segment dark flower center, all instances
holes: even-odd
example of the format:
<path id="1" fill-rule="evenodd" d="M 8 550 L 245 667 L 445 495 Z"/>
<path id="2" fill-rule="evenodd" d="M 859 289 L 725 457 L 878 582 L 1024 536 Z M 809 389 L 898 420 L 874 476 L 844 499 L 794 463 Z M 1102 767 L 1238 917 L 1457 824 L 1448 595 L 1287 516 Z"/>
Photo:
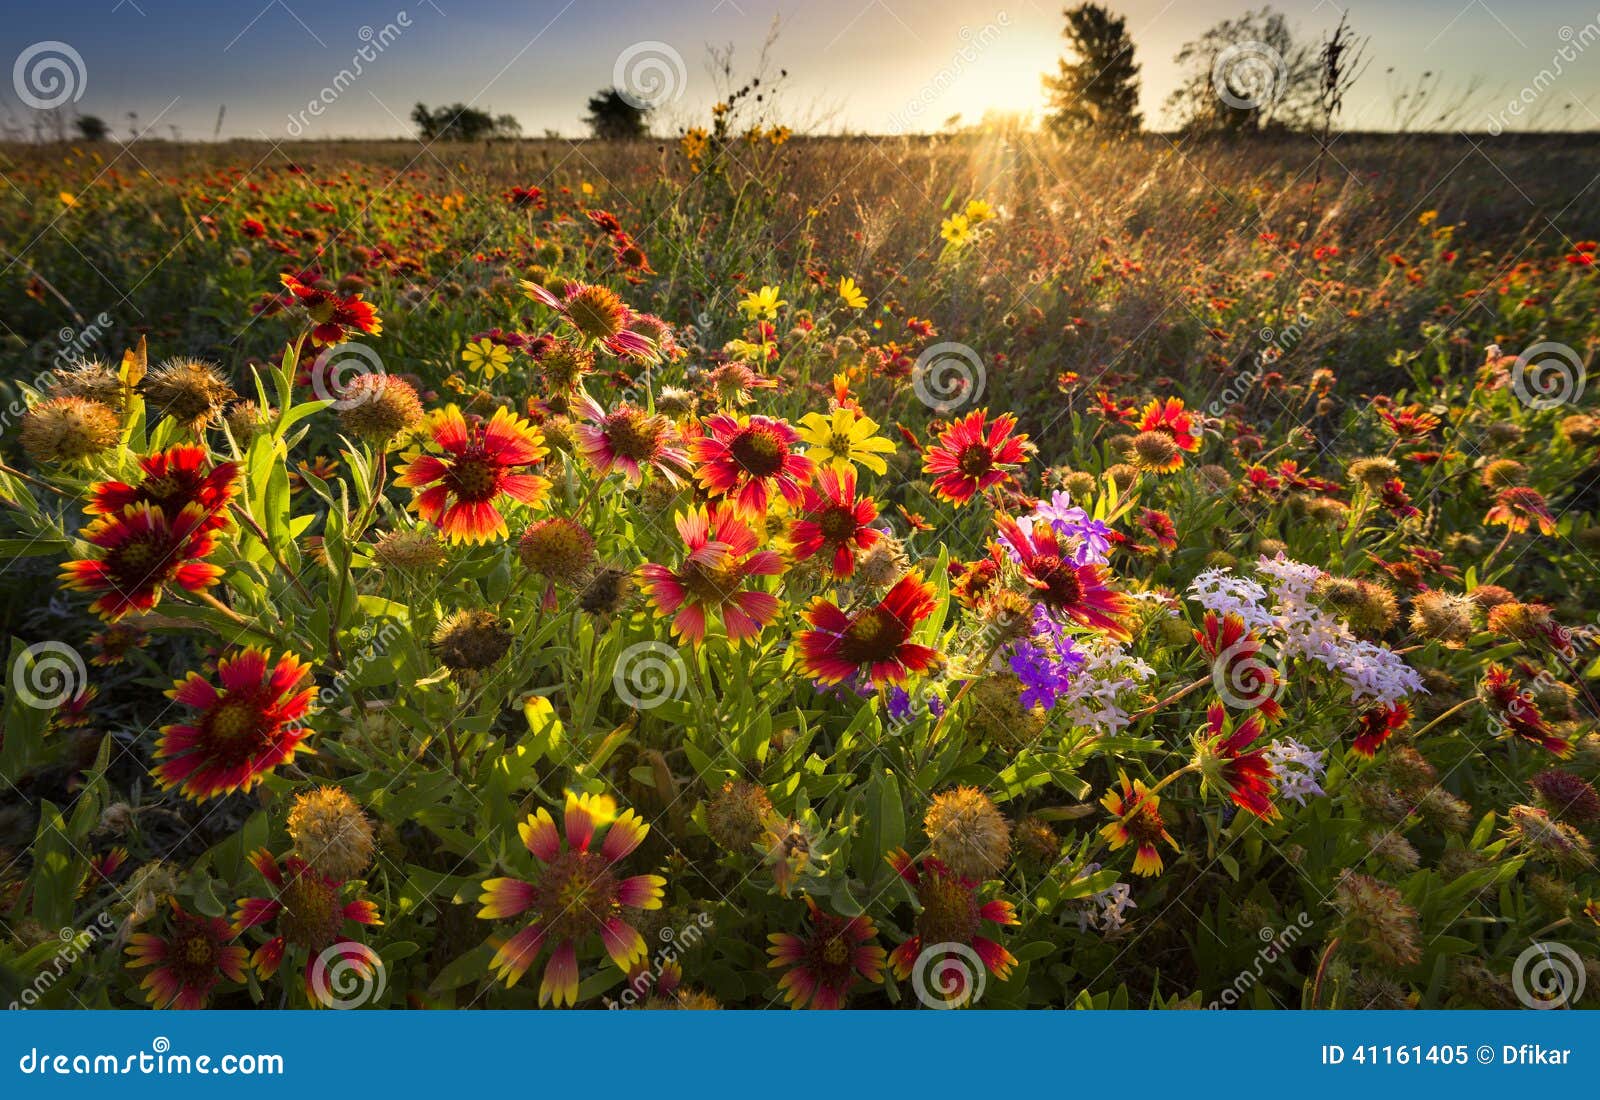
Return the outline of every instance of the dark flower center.
<path id="1" fill-rule="evenodd" d="M 1055 555 L 1046 554 L 1034 558 L 1030 564 L 1029 571 L 1047 586 L 1042 597 L 1043 602 L 1055 607 L 1067 608 L 1078 605 L 1083 597 L 1084 589 L 1076 571 L 1072 566 Z"/>
<path id="2" fill-rule="evenodd" d="M 685 587 L 702 602 L 717 604 L 724 602 L 739 589 L 743 578 L 741 563 L 732 554 L 724 554 L 718 564 L 704 564 L 695 560 L 686 564 L 679 578 Z"/>
<path id="3" fill-rule="evenodd" d="M 278 898 L 283 908 L 277 925 L 288 942 L 319 951 L 338 939 L 344 918 L 336 884 L 307 867 L 289 878 Z"/>
<path id="4" fill-rule="evenodd" d="M 841 543 L 853 537 L 857 528 L 855 516 L 852 510 L 841 507 L 830 507 L 820 514 L 817 521 L 822 534 L 827 541 Z"/>
<path id="5" fill-rule="evenodd" d="M 959 454 L 957 464 L 962 473 L 971 477 L 978 478 L 990 472 L 994 465 L 993 456 L 987 447 L 977 444 L 966 446 Z"/>
<path id="6" fill-rule="evenodd" d="M 620 456 L 637 462 L 648 461 L 656 455 L 660 445 L 660 426 L 655 418 L 648 417 L 633 409 L 619 410 L 608 419 L 605 426 L 605 437 L 613 452 Z"/>
<path id="7" fill-rule="evenodd" d="M 890 613 L 880 608 L 872 608 L 857 615 L 843 634 L 840 645 L 840 655 L 848 662 L 859 665 L 892 660 L 908 635 L 906 628 Z"/>
<path id="8" fill-rule="evenodd" d="M 788 454 L 788 448 L 785 442 L 770 430 L 763 427 L 751 427 L 740 432 L 731 443 L 729 450 L 736 462 L 751 476 L 757 479 L 771 477 L 779 473 Z"/>
<path id="9" fill-rule="evenodd" d="M 619 907 L 617 897 L 619 882 L 600 853 L 567 850 L 547 866 L 536 884 L 534 906 L 549 937 L 555 942 L 578 938 L 593 933 L 599 924 L 613 915 Z"/>
<path id="10" fill-rule="evenodd" d="M 483 452 L 481 448 L 474 447 L 466 451 L 452 463 L 445 481 L 463 502 L 477 503 L 491 499 L 497 494 L 500 478 L 500 464 Z"/>

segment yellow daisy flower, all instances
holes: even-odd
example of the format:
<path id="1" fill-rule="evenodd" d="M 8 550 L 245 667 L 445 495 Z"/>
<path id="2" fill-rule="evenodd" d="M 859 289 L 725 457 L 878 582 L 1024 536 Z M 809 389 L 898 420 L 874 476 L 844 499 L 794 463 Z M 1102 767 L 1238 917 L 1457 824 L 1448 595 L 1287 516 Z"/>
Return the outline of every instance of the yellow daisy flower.
<path id="1" fill-rule="evenodd" d="M 964 210 L 964 215 L 971 226 L 976 226 L 995 217 L 995 209 L 990 203 L 982 199 L 973 199 L 968 202 Z"/>
<path id="2" fill-rule="evenodd" d="M 737 306 L 745 315 L 747 320 L 753 321 L 759 319 L 776 320 L 778 308 L 789 303 L 779 297 L 780 292 L 777 287 L 764 286 L 758 291 L 748 291 Z"/>
<path id="3" fill-rule="evenodd" d="M 964 214 L 957 213 L 941 221 L 940 233 L 941 237 L 953 246 L 959 247 L 965 244 L 973 236 L 969 218 Z"/>
<path id="4" fill-rule="evenodd" d="M 838 287 L 838 294 L 846 306 L 857 310 L 864 309 L 868 303 L 868 298 L 853 279 L 847 276 L 841 278 Z"/>
<path id="5" fill-rule="evenodd" d="M 827 463 L 841 469 L 857 463 L 880 476 L 888 470 L 882 455 L 895 454 L 896 447 L 891 441 L 877 435 L 879 424 L 864 415 L 848 408 L 837 408 L 827 415 L 817 412 L 810 412 L 799 421 L 798 435 L 808 446 L 807 456 L 817 463 Z"/>
<path id="6" fill-rule="evenodd" d="M 508 370 L 512 355 L 510 349 L 503 345 L 497 344 L 486 338 L 469 343 L 462 353 L 462 359 L 470 369 L 483 375 L 486 380 L 491 380 L 497 375 Z"/>

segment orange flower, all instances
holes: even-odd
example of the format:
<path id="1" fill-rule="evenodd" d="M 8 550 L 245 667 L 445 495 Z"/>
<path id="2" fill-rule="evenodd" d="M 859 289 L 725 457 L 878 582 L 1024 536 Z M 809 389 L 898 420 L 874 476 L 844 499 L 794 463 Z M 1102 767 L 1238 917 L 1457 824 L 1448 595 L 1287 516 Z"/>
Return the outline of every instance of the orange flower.
<path id="1" fill-rule="evenodd" d="M 411 503 L 420 516 L 446 533 L 452 543 L 479 543 L 508 536 L 508 527 L 496 504 L 501 495 L 531 506 L 540 502 L 551 484 L 546 478 L 525 471 L 549 453 L 539 429 L 504 408 L 498 409 L 487 423 L 469 426 L 458 408 L 453 405 L 431 417 L 430 430 L 433 443 L 443 450 L 444 456 L 420 455 L 400 470 L 395 484 L 422 490 Z"/>

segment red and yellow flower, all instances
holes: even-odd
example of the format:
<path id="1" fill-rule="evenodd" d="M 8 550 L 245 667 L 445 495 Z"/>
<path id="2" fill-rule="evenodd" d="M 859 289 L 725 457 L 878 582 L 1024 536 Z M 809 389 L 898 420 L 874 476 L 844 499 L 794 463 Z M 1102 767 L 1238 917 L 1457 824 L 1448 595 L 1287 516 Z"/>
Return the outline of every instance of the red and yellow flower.
<path id="1" fill-rule="evenodd" d="M 1197 452 L 1201 449 L 1202 439 L 1198 433 L 1194 414 L 1186 409 L 1182 399 L 1174 397 L 1163 400 L 1159 399 L 1151 401 L 1140 410 L 1132 426 L 1139 432 L 1152 431 L 1167 435 L 1183 452 Z M 1182 465 L 1181 455 L 1175 467 Z"/>
<path id="2" fill-rule="evenodd" d="M 1402 701 L 1391 705 L 1379 705 L 1368 708 L 1357 716 L 1358 731 L 1349 751 L 1370 760 L 1377 752 L 1393 735 L 1410 721 L 1411 713 L 1409 705 Z"/>
<path id="3" fill-rule="evenodd" d="M 1117 819 L 1100 828 L 1101 835 L 1114 851 L 1131 844 L 1135 847 L 1134 873 L 1143 876 L 1159 875 L 1164 867 L 1158 844 L 1163 841 L 1176 851 L 1180 848 L 1166 829 L 1160 809 L 1160 796 L 1150 790 L 1142 780 L 1129 780 L 1125 774 L 1119 773 L 1120 788 L 1110 788 L 1101 801 L 1102 806 Z"/>
<path id="4" fill-rule="evenodd" d="M 1213 678 L 1227 684 L 1231 702 L 1238 708 L 1257 710 L 1265 721 L 1280 720 L 1284 712 L 1276 697 L 1281 689 L 1281 679 L 1276 669 L 1262 659 L 1263 643 L 1248 628 L 1242 617 L 1234 612 L 1221 615 L 1214 611 L 1206 611 L 1201 629 L 1192 631 L 1193 638 L 1213 666 Z"/>
<path id="5" fill-rule="evenodd" d="M 979 409 L 948 425 L 937 437 L 937 442 L 923 450 L 923 472 L 934 476 L 933 489 L 942 500 L 958 504 L 967 502 L 975 495 L 999 483 L 1028 460 L 1029 448 L 1026 435 L 1014 434 L 1017 423 L 1015 416 L 1005 413 L 988 422 L 986 409 Z"/>
<path id="6" fill-rule="evenodd" d="M 231 943 L 234 937 L 226 920 L 188 913 L 174 900 L 170 900 L 171 912 L 168 931 L 164 936 L 146 932 L 132 934 L 126 949 L 129 969 L 151 968 L 139 984 L 151 1006 L 196 1010 L 206 1008 L 216 987 L 225 980 L 243 984 L 249 952 L 245 947 Z"/>
<path id="7" fill-rule="evenodd" d="M 769 933 L 769 968 L 788 968 L 777 983 L 788 1004 L 793 1008 L 842 1009 L 851 990 L 859 983 L 881 983 L 886 952 L 872 941 L 877 931 L 871 919 L 864 915 L 846 919 L 827 914 L 808 895 L 809 927 L 804 934 Z"/>
<path id="8" fill-rule="evenodd" d="M 690 441 L 689 450 L 699 484 L 711 495 L 727 498 L 742 516 L 753 518 L 764 516 L 774 491 L 790 504 L 798 507 L 803 501 L 802 484 L 815 475 L 814 461 L 794 449 L 799 437 L 793 427 L 785 421 L 764 416 L 735 416 L 720 412 L 705 420 L 706 435 Z"/>
<path id="9" fill-rule="evenodd" d="M 913 889 L 921 910 L 915 921 L 913 935 L 888 955 L 888 962 L 899 980 L 910 978 L 926 945 L 960 945 L 970 948 L 988 971 L 1003 981 L 1008 979 L 1017 960 L 1000 942 L 984 934 L 985 925 L 1013 926 L 1019 923 L 1011 903 L 1002 899 L 980 900 L 978 883 L 956 874 L 932 855 L 915 862 L 904 850 L 895 850 L 886 857 L 893 870 Z M 954 950 L 931 960 L 934 974 L 952 979 L 939 984 L 939 991 L 949 1000 L 964 1002 L 968 999 L 963 966 L 942 966 L 946 958 L 961 958 Z"/>
<path id="10" fill-rule="evenodd" d="M 586 395 L 577 402 L 576 410 L 584 419 L 575 426 L 583 455 L 602 477 L 614 470 L 621 472 L 632 485 L 641 484 L 645 468 L 654 469 L 675 485 L 688 468 L 687 454 L 679 444 L 672 424 L 665 417 L 649 414 L 632 404 L 622 404 L 609 413 L 593 398 Z"/>
<path id="11" fill-rule="evenodd" d="M 610 796 L 580 795 L 567 791 L 564 814 L 564 839 L 548 810 L 541 808 L 519 826 L 519 836 L 538 864 L 531 880 L 505 877 L 484 881 L 479 918 L 499 920 L 532 913 L 532 922 L 499 945 L 491 965 L 508 986 L 515 985 L 547 945 L 550 949 L 539 992 L 539 1004 L 576 1005 L 579 985 L 578 949 L 590 936 L 598 936 L 610 960 L 625 974 L 648 954 L 642 934 L 629 922 L 628 911 L 660 909 L 666 880 L 654 873 L 621 877 L 617 865 L 638 848 L 650 829 L 631 808 L 618 815 L 616 803 Z"/>
<path id="12" fill-rule="evenodd" d="M 1536 523 L 1541 533 L 1547 536 L 1555 533 L 1556 525 L 1545 498 L 1539 491 L 1527 487 L 1515 486 L 1504 489 L 1497 495 L 1495 504 L 1485 516 L 1485 524 L 1506 526 L 1509 532 L 1518 533 L 1527 531 L 1531 525 Z"/>
<path id="13" fill-rule="evenodd" d="M 202 560 L 217 547 L 211 517 L 201 505 L 192 503 L 173 516 L 151 503 L 129 504 L 119 512 L 100 516 L 81 532 L 81 537 L 98 551 L 94 557 L 64 563 L 60 579 L 70 589 L 98 594 L 89 609 L 109 622 L 115 622 L 132 611 L 150 611 L 159 603 L 164 585 L 172 582 L 189 591 L 200 591 L 218 582 L 225 570 Z"/>
<path id="14" fill-rule="evenodd" d="M 311 332 L 312 343 L 319 345 L 340 344 L 352 331 L 375 336 L 382 333 L 382 325 L 375 306 L 363 300 L 360 294 L 343 295 L 306 285 L 292 275 L 285 274 L 280 279 L 288 292 L 306 311 L 314 326 Z"/>
<path id="15" fill-rule="evenodd" d="M 730 641 L 736 645 L 754 638 L 777 617 L 780 602 L 770 593 L 744 587 L 754 578 L 776 575 L 783 570 L 782 558 L 774 551 L 760 550 L 755 532 L 739 518 L 733 505 L 725 501 L 709 507 L 699 505 L 677 515 L 676 526 L 688 552 L 676 570 L 652 562 L 639 568 L 640 582 L 660 615 L 672 615 L 672 633 L 697 644 L 705 639 L 709 614 L 717 613 Z"/>
<path id="16" fill-rule="evenodd" d="M 198 672 L 191 672 L 166 693 L 173 700 L 198 712 L 186 721 L 164 726 L 156 747 L 153 774 L 160 788 L 179 787 L 184 796 L 197 801 L 221 794 L 250 790 L 275 768 L 293 759 L 309 731 L 301 724 L 310 707 L 316 687 L 310 681 L 310 665 L 287 653 L 273 663 L 270 652 L 251 647 L 217 662 L 218 687 Z"/>
<path id="17" fill-rule="evenodd" d="M 210 467 L 207 448 L 186 444 L 178 444 L 140 459 L 139 464 L 143 477 L 137 486 L 118 481 L 99 482 L 91 487 L 89 501 L 84 507 L 84 512 L 95 515 L 117 515 L 131 505 L 148 503 L 159 508 L 168 516 L 179 516 L 189 504 L 198 505 L 206 515 L 207 528 L 220 528 L 226 524 L 225 510 L 236 492 L 238 465 L 227 461 Z"/>
<path id="18" fill-rule="evenodd" d="M 935 666 L 941 660 L 938 650 L 909 640 L 919 624 L 930 616 L 935 606 L 934 591 L 915 570 L 902 577 L 877 604 L 848 614 L 828 599 L 819 598 L 802 614 L 810 629 L 800 630 L 794 641 L 801 671 L 826 685 L 864 677 L 876 685 L 903 683 L 910 674 L 920 674 Z"/>
<path id="19" fill-rule="evenodd" d="M 1132 600 L 1110 587 L 1107 567 L 1094 563 L 1077 564 L 1061 544 L 1054 526 L 1039 522 L 1027 530 L 1010 517 L 998 516 L 995 523 L 1002 537 L 1016 555 L 1024 581 L 1033 589 L 1034 598 L 1056 618 L 1072 621 L 1120 640 L 1127 640 L 1131 633 L 1126 621 L 1132 609 Z M 998 562 L 1005 550 L 997 546 L 992 550 Z"/>
<path id="20" fill-rule="evenodd" d="M 396 485 L 420 490 L 411 504 L 420 517 L 442 530 L 453 543 L 480 543 L 508 536 L 508 527 L 497 503 L 502 496 L 531 506 L 538 505 L 551 485 L 546 478 L 527 471 L 549 453 L 540 429 L 502 407 L 486 422 L 469 426 L 458 407 L 452 405 L 431 417 L 430 436 L 443 455 L 420 454 L 399 470 Z"/>
<path id="21" fill-rule="evenodd" d="M 867 551 L 879 541 L 881 533 L 869 525 L 879 516 L 876 504 L 870 497 L 856 497 L 856 471 L 847 465 L 843 468 L 829 467 L 822 469 L 815 485 L 805 485 L 799 514 L 790 522 L 787 534 L 792 553 L 796 561 L 803 561 L 825 551 L 829 556 L 829 575 L 834 579 L 846 579 L 854 573 L 856 551 Z"/>
<path id="22" fill-rule="evenodd" d="M 1221 791 L 1238 807 L 1264 820 L 1274 820 L 1279 812 L 1270 799 L 1274 791 L 1273 769 L 1262 749 L 1251 750 L 1250 746 L 1262 735 L 1264 727 L 1258 711 L 1230 729 L 1227 711 L 1219 702 L 1208 707 L 1206 725 L 1197 737 L 1195 763 L 1200 773 L 1203 789 Z"/>
<path id="23" fill-rule="evenodd" d="M 339 960 L 366 972 L 373 964 L 370 951 L 348 937 L 347 922 L 360 926 L 382 925 L 375 902 L 358 898 L 346 898 L 347 883 L 322 873 L 296 855 L 276 858 L 263 848 L 250 855 L 249 861 L 272 889 L 272 896 L 237 899 L 233 929 L 237 936 L 250 929 L 272 925 L 270 938 L 251 953 L 250 964 L 263 981 L 270 979 L 280 968 L 287 956 L 305 955 L 303 978 L 308 998 L 317 1003 L 315 981 L 320 957 L 323 968 Z"/>

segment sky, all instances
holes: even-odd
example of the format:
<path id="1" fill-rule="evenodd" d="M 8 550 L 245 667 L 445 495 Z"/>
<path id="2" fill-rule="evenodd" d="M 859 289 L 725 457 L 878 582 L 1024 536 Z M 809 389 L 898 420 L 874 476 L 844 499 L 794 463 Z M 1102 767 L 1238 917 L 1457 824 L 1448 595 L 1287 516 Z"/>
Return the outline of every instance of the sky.
<path id="1" fill-rule="evenodd" d="M 1041 78 L 1061 54 L 1061 3 L 1035 0 L 197 0 L 7 0 L 0 54 L 13 79 L 0 82 L 0 128 L 26 132 L 38 117 L 36 107 L 68 94 L 63 109 L 101 116 L 123 135 L 135 124 L 162 137 L 328 138 L 401 136 L 413 131 L 407 116 L 415 103 L 462 102 L 518 118 L 526 134 L 580 134 L 587 95 L 619 79 L 662 81 L 639 89 L 661 97 L 656 132 L 704 121 L 718 91 L 708 68 L 707 45 L 733 46 L 736 69 L 751 71 L 777 21 L 770 68 L 788 70 L 776 102 L 781 120 L 815 132 L 937 131 L 953 114 L 973 123 L 988 111 L 1042 112 Z M 1438 83 L 1426 123 L 1446 114 L 1449 129 L 1595 128 L 1600 125 L 1600 0 L 1392 0 L 1348 9 L 1354 30 L 1370 38 L 1366 73 L 1348 97 L 1345 124 L 1356 129 L 1394 128 L 1396 96 L 1430 72 Z M 1125 16 L 1143 69 L 1143 107 L 1148 120 L 1162 123 L 1162 103 L 1179 78 L 1172 56 L 1213 22 L 1242 13 L 1253 0 L 1110 0 L 1109 7 Z M 1341 17 L 1336 0 L 1285 0 L 1275 5 L 1304 39 L 1316 40 Z"/>

